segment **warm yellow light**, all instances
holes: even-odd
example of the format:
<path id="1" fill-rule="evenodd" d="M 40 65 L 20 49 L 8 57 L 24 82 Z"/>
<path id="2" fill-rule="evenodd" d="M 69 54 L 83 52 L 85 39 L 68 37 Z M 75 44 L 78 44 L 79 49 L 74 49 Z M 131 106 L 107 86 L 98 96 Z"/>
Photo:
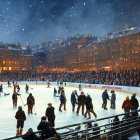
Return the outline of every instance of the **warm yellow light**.
<path id="1" fill-rule="evenodd" d="M 5 61 L 3 61 L 3 64 L 5 64 Z"/>
<path id="2" fill-rule="evenodd" d="M 11 66 L 10 68 L 9 66 L 9 70 L 12 70 Z"/>

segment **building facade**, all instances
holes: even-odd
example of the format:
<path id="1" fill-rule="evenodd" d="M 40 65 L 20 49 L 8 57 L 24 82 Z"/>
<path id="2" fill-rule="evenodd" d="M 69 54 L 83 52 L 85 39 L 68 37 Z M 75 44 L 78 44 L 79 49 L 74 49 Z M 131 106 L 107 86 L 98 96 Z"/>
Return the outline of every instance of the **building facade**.
<path id="1" fill-rule="evenodd" d="M 118 33 L 114 33 L 114 37 L 108 37 L 104 39 L 94 38 L 90 36 L 82 37 L 84 36 L 75 37 L 54 45 L 52 51 L 52 68 L 57 69 L 55 70 L 64 69 L 68 71 L 83 71 L 104 70 L 115 70 L 126 69 L 124 70 L 131 69 L 140 69 L 140 32 L 136 32 L 135 30 L 126 30 L 128 31 L 123 31 Z"/>
<path id="2" fill-rule="evenodd" d="M 23 49 L 19 47 L 15 47 L 17 46 L 14 44 L 7 44 L 9 45 L 4 45 L 0 46 L 0 72 L 9 71 L 9 72 L 12 71 L 30 71 L 34 69 L 33 54 L 32 56 L 30 50 L 26 49 Z"/>

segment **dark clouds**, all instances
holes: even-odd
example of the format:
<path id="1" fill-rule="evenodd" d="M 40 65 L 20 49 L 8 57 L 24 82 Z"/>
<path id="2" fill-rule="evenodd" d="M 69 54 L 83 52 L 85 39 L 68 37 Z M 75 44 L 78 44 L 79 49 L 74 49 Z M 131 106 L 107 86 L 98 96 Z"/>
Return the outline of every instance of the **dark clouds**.
<path id="1" fill-rule="evenodd" d="M 95 35 L 102 36 L 111 31 L 116 31 L 120 30 L 127 24 L 130 26 L 139 26 L 140 8 L 140 0 L 0 0 L 0 40 L 4 42 L 21 42 L 23 46 L 27 40 L 31 45 L 45 41 L 54 40 L 59 36 L 63 38 L 80 33 L 86 34 L 89 33 Z"/>

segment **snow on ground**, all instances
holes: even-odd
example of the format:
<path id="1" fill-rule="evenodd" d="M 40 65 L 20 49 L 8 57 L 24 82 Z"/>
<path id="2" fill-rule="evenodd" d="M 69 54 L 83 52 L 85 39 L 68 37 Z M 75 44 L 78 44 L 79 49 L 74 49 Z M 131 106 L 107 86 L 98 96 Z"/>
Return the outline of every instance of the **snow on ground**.
<path id="1" fill-rule="evenodd" d="M 67 100 L 66 109 L 66 111 L 59 112 L 59 106 L 60 102 L 59 97 L 53 97 L 54 86 L 50 86 L 52 87 L 48 89 L 46 85 L 30 85 L 30 87 L 31 87 L 29 92 L 32 93 L 35 98 L 35 110 L 37 114 L 38 115 L 28 115 L 27 112 L 27 106 L 23 106 L 23 104 L 20 98 L 20 96 L 18 96 L 18 106 L 21 105 L 26 114 L 27 119 L 26 119 L 23 132 L 24 134 L 29 128 L 33 128 L 34 131 L 37 131 L 37 126 L 40 122 L 40 118 L 45 115 L 46 108 L 48 103 L 53 103 L 51 104 L 55 107 L 56 121 L 55 119 L 56 128 L 59 127 L 76 123 L 78 123 L 86 121 L 86 119 L 82 116 L 81 109 L 78 117 L 73 111 L 72 113 L 72 108 L 70 100 L 70 98 L 72 91 L 76 89 L 78 92 L 78 88 L 66 87 L 65 88 L 65 92 Z M 1 102 L 0 109 L 0 139 L 5 138 L 12 137 L 10 136 L 15 136 L 16 132 L 16 123 L 15 114 L 18 108 L 14 109 L 12 103 L 12 99 L 13 87 L 10 88 L 5 85 L 4 86 L 4 93 L 10 93 L 10 95 L 6 96 L 4 96 L 2 92 L 0 99 L 0 104 Z M 116 104 L 116 110 L 110 109 L 110 102 L 108 102 L 108 110 L 104 110 L 101 108 L 102 102 L 102 94 L 103 90 L 95 89 L 86 89 L 86 88 L 82 90 L 84 91 L 86 95 L 87 93 L 91 95 L 93 102 L 94 109 L 97 115 L 97 118 L 100 118 L 114 115 L 119 114 L 124 112 L 121 108 L 122 104 L 125 99 L 126 95 L 131 96 L 130 94 L 120 92 L 116 92 L 117 99 Z M 22 99 L 25 105 L 28 95 L 25 91 L 25 85 L 20 85 L 21 91 L 20 91 Z M 93 115 L 91 115 L 93 120 L 94 119 L 95 119 Z M 108 92 L 110 96 L 111 96 L 110 92 Z M 140 96 L 136 98 L 140 99 Z M 80 94 L 80 92 L 77 93 Z"/>

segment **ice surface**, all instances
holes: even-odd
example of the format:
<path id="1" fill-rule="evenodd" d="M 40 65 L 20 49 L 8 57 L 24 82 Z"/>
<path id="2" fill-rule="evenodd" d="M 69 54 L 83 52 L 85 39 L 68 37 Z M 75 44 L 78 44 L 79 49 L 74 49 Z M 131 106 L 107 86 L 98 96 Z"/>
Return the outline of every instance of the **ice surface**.
<path id="1" fill-rule="evenodd" d="M 70 87 L 65 87 L 65 92 L 67 100 L 66 109 L 68 110 L 60 112 L 58 110 L 60 102 L 59 97 L 54 97 L 53 95 L 54 87 L 56 86 L 51 86 L 51 88 L 47 88 L 47 85 L 30 85 L 31 88 L 29 92 L 32 93 L 35 98 L 35 108 L 37 115 L 28 115 L 27 112 L 27 106 L 23 106 L 23 104 L 21 101 L 20 97 L 18 95 L 18 106 L 21 105 L 26 114 L 27 119 L 26 119 L 23 132 L 24 134 L 31 127 L 35 131 L 37 131 L 37 126 L 40 122 L 40 118 L 45 115 L 46 108 L 48 103 L 52 103 L 52 104 L 55 108 L 56 119 L 55 121 L 56 127 L 64 126 L 67 125 L 82 122 L 87 120 L 82 116 L 81 109 L 78 117 L 73 111 L 72 113 L 72 106 L 70 100 L 71 92 L 76 89 L 78 92 L 79 90 L 78 89 Z M 0 139 L 5 138 L 7 138 L 11 136 L 15 136 L 16 132 L 16 123 L 15 114 L 18 108 L 14 109 L 13 110 L 12 99 L 13 87 L 10 88 L 5 85 L 4 86 L 4 90 L 3 88 L 4 93 L 10 93 L 10 95 L 8 96 L 4 96 L 2 92 L 0 99 L 0 104 L 1 102 L 0 109 Z M 116 92 L 117 101 L 116 102 L 116 110 L 110 109 L 110 102 L 108 102 L 108 110 L 104 110 L 101 108 L 102 102 L 102 94 L 103 90 L 97 89 L 88 89 L 86 88 L 82 90 L 84 91 L 86 95 L 87 93 L 91 95 L 93 102 L 94 109 L 97 115 L 97 118 L 100 118 L 118 114 L 123 113 L 123 111 L 121 108 L 123 102 L 126 96 L 130 96 L 132 95 L 126 93 Z M 21 96 L 25 105 L 28 95 L 25 91 L 25 85 L 21 85 L 20 87 L 21 89 L 20 93 L 22 94 Z M 92 119 L 95 119 L 93 115 L 92 114 Z M 110 96 L 111 96 L 110 92 L 108 92 Z M 140 96 L 136 98 L 140 99 Z M 80 92 L 77 93 L 80 94 Z"/>

